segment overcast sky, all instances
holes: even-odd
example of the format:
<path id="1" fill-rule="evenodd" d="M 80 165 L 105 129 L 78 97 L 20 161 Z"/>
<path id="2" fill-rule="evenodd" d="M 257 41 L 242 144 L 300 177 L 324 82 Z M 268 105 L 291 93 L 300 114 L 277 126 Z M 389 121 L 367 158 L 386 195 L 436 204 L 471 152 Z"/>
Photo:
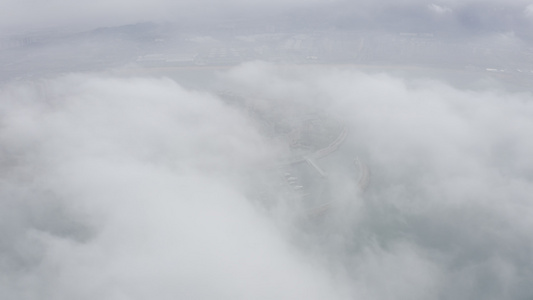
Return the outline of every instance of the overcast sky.
<path id="1" fill-rule="evenodd" d="M 141 22 L 208 22 L 214 19 L 235 18 L 253 20 L 260 18 L 273 21 L 281 17 L 288 17 L 297 20 L 303 18 L 317 24 L 326 23 L 342 27 L 396 30 L 451 32 L 458 34 L 462 32 L 505 31 L 526 32 L 531 29 L 533 14 L 533 3 L 524 0 L 506 1 L 502 0 L 480 1 L 472 0 L 460 1 L 448 0 L 431 2 L 414 0 L 391 1 L 387 0 L 371 1 L 315 0 L 266 1 L 262 0 L 245 1 L 239 0 L 215 1 L 210 0 L 190 1 L 169 1 L 165 0 L 147 1 L 74 1 L 56 0 L 47 2 L 28 0 L 17 1 L 7 0 L 0 3 L 0 27 L 4 31 L 27 29 L 39 30 L 46 28 L 62 29 L 83 28 L 88 29 L 105 26 L 113 26 Z"/>

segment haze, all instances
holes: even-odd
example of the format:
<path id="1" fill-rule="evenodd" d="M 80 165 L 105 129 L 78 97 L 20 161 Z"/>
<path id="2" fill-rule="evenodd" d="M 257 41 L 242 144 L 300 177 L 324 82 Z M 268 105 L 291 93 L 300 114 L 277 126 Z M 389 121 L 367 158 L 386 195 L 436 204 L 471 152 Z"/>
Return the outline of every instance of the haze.
<path id="1" fill-rule="evenodd" d="M 530 83 L 533 77 L 533 2 L 521 1 L 321 1 L 137 1 L 47 2 L 6 0 L 0 4 L 0 299 L 529 299 L 533 298 L 533 155 L 533 97 Z"/>

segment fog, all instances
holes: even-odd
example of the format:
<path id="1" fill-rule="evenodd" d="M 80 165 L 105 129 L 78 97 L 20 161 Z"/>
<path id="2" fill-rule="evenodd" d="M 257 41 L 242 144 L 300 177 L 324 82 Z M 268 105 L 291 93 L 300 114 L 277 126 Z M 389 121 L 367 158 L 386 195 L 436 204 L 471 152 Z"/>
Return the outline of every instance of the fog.
<path id="1" fill-rule="evenodd" d="M 193 2 L 55 2 L 44 5 L 30 1 L 3 1 L 0 8 L 0 299 L 530 299 L 533 295 L 533 217 L 533 139 L 533 92 L 529 84 L 533 76 L 533 53 L 531 49 L 532 5 L 525 1 L 441 1 L 429 4 L 418 0 L 362 2 L 334 1 L 204 1 Z"/>

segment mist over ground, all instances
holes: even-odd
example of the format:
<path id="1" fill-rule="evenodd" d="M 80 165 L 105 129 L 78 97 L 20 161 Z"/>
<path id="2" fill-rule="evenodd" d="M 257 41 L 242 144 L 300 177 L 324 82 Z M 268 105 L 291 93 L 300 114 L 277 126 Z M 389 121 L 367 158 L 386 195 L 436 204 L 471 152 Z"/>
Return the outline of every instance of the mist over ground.
<path id="1" fill-rule="evenodd" d="M 531 299 L 533 295 L 533 217 L 533 93 L 533 48 L 531 44 L 533 5 L 526 1 L 384 1 L 366 2 L 332 1 L 208 1 L 67 2 L 59 0 L 48 4 L 10 0 L 0 3 L 0 299 Z"/>

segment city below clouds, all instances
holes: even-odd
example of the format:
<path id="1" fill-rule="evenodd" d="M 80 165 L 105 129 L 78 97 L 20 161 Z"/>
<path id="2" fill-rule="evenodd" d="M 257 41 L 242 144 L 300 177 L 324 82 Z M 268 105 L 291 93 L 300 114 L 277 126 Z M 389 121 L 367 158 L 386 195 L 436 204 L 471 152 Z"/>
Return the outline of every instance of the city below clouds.
<path id="1" fill-rule="evenodd" d="M 2 36 L 0 40 L 0 297 L 4 299 L 438 299 L 530 299 L 533 295 L 533 220 L 533 144 L 532 51 L 530 46 L 531 4 L 526 2 L 470 1 L 349 3 L 345 1 L 235 2 L 214 3 L 207 0 L 193 3 L 141 2 L 32 3 L 7 1 L 0 4 Z"/>

